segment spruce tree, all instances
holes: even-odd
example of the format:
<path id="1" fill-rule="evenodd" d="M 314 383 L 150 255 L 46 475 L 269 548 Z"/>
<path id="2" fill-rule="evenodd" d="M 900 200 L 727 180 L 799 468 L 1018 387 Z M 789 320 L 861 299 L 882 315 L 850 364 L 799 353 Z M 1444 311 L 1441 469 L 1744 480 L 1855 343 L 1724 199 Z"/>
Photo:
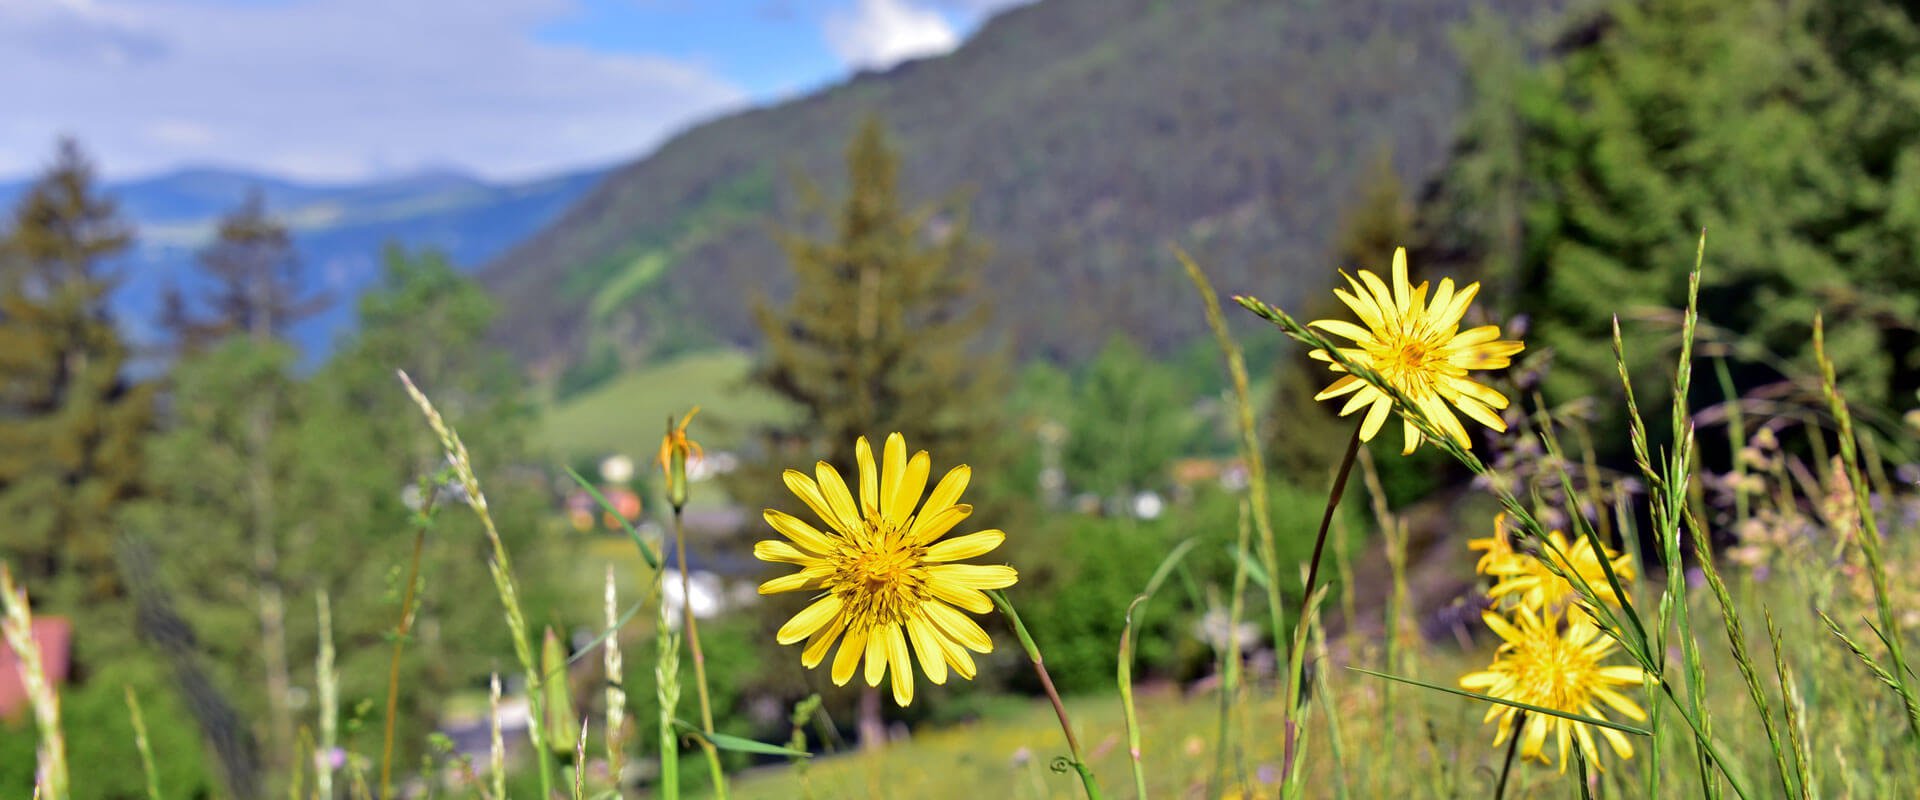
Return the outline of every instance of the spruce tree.
<path id="1" fill-rule="evenodd" d="M 1471 119 L 1513 118 L 1517 147 L 1496 137 L 1467 138 L 1431 214 L 1452 218 L 1478 234 L 1464 238 L 1488 254 L 1502 247 L 1490 234 L 1517 226 L 1517 253 L 1489 262 L 1502 265 L 1511 308 L 1531 316 L 1530 350 L 1553 352 L 1549 397 L 1620 396 L 1610 340 L 1612 315 L 1621 314 L 1631 372 L 1637 380 L 1660 386 L 1679 336 L 1672 310 L 1682 305 L 1699 235 L 1707 234 L 1701 301 L 1703 352 L 1725 345 L 1739 388 L 1812 375 L 1810 327 L 1816 312 L 1825 315 L 1829 350 L 1853 399 L 1874 405 L 1909 396 L 1920 384 L 1920 274 L 1920 159 L 1910 145 L 1920 134 L 1920 31 L 1910 5 L 1892 2 L 1755 4 L 1730 0 L 1647 0 L 1611 5 L 1577 25 L 1556 44 L 1552 59 L 1514 79 L 1510 92 L 1480 92 Z M 1516 164 L 1517 216 L 1483 201 L 1502 181 L 1463 173 L 1467 164 Z M 1718 398 L 1718 387 L 1697 381 L 1705 402 Z"/>
<path id="2" fill-rule="evenodd" d="M 898 159 L 877 119 L 866 120 L 847 153 L 847 190 L 832 238 L 818 239 L 790 230 L 780 237 L 794 274 L 794 293 L 783 312 L 762 305 L 756 311 L 767 354 L 755 374 L 760 382 L 807 411 L 805 423 L 786 432 L 801 436 L 838 466 L 851 467 L 853 438 L 864 435 L 876 440 L 899 430 L 911 445 L 952 458 L 966 457 L 955 448 L 980 441 L 991 422 L 981 402 L 999 386 L 990 360 L 982 355 L 979 335 L 985 322 L 984 309 L 970 302 L 974 268 L 983 251 L 970 235 L 964 213 L 956 209 L 906 209 L 898 189 Z"/>
<path id="3" fill-rule="evenodd" d="M 754 378 L 804 411 L 798 423 L 765 431 L 772 452 L 760 468 L 742 471 L 738 485 L 742 498 L 787 508 L 793 498 L 777 496 L 779 469 L 824 459 L 849 476 L 854 475 L 854 440 L 861 435 L 878 445 L 891 432 L 902 432 L 910 448 L 930 451 L 936 472 L 963 462 L 980 469 L 993 459 L 995 397 L 1003 384 L 998 360 L 983 351 L 984 308 L 972 303 L 973 273 L 983 249 L 970 235 L 966 215 L 957 203 L 909 211 L 899 189 L 899 161 L 878 118 L 866 119 L 848 148 L 846 192 L 827 238 L 789 229 L 779 236 L 795 278 L 793 293 L 783 310 L 760 304 L 755 315 L 766 344 Z M 862 739 L 870 744 L 880 741 L 877 694 L 867 692 L 862 701 Z M 818 197 L 818 191 L 803 185 L 803 194 Z"/>
<path id="4" fill-rule="evenodd" d="M 128 350 L 109 314 L 108 300 L 115 283 L 107 262 L 129 246 L 132 230 L 118 218 L 114 204 L 98 194 L 91 165 L 73 141 L 62 141 L 55 163 L 18 204 L 0 256 L 0 520 L 0 546 L 37 599 L 51 613 L 78 615 L 89 625 L 116 616 L 111 625 L 89 633 L 112 636 L 131 634 L 130 624 L 120 614 L 124 588 L 115 564 L 117 517 L 122 505 L 141 494 L 142 444 L 151 420 L 151 396 L 146 387 L 135 385 L 123 372 Z M 84 635 L 82 645 L 99 639 Z"/>

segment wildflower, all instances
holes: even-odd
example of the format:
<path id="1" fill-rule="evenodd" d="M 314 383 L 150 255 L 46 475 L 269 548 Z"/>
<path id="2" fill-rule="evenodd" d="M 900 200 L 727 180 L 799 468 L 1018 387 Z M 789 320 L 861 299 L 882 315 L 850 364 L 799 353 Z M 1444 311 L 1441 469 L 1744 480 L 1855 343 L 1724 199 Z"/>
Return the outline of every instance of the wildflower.
<path id="1" fill-rule="evenodd" d="M 1488 538 L 1472 539 L 1467 542 L 1468 549 L 1486 551 L 1476 565 L 1476 571 L 1480 574 L 1490 574 L 1489 569 L 1516 556 L 1506 529 L 1506 515 L 1502 513 L 1496 516 L 1494 526 L 1494 534 Z"/>
<path id="2" fill-rule="evenodd" d="M 1542 547 L 1539 556 L 1513 551 L 1509 544 L 1503 553 L 1491 548 L 1476 570 L 1497 580 L 1487 595 L 1496 602 L 1507 601 L 1537 612 L 1555 614 L 1566 612 L 1571 616 L 1584 616 L 1577 602 L 1582 598 L 1573 583 L 1548 567 L 1548 559 L 1564 573 L 1578 575 L 1603 602 L 1619 607 L 1621 599 L 1610 583 L 1589 538 L 1584 536 L 1570 542 L 1563 532 L 1554 529 L 1547 536 L 1552 548 Z M 1624 584 L 1633 580 L 1636 574 L 1631 556 L 1605 548 L 1605 554 L 1617 578 Z M 1496 539 L 1505 542 L 1504 528 L 1496 523 Z"/>
<path id="3" fill-rule="evenodd" d="M 891 668 L 893 697 L 900 706 L 909 705 L 914 694 L 908 641 L 928 679 L 942 685 L 950 668 L 966 680 L 974 677 L 977 667 L 968 652 L 989 653 L 993 644 L 981 627 L 957 609 L 986 614 L 994 607 L 983 591 L 1014 585 L 1018 574 L 1010 566 L 949 563 L 988 553 L 1005 541 L 1001 530 L 986 530 L 941 541 L 941 537 L 970 515 L 972 506 L 957 503 L 971 476 L 964 464 L 949 471 L 919 506 L 929 475 L 930 456 L 923 450 L 908 458 L 902 434 L 889 435 L 878 470 L 866 437 L 857 439 L 858 500 L 833 466 L 819 461 L 813 478 L 793 469 L 784 473 L 785 484 L 828 526 L 824 532 L 799 518 L 768 508 L 765 520 L 789 541 L 758 541 L 753 552 L 761 560 L 798 565 L 802 570 L 762 583 L 760 594 L 802 590 L 823 590 L 816 600 L 786 623 L 777 633 L 779 644 L 805 643 L 801 661 L 808 669 L 819 665 L 836 639 L 842 640 L 831 669 L 835 684 L 846 685 L 864 656 L 864 678 L 874 687 Z"/>
<path id="4" fill-rule="evenodd" d="M 1458 326 L 1480 286 L 1475 282 L 1456 292 L 1452 279 L 1443 279 L 1428 303 L 1428 284 L 1409 285 L 1405 249 L 1397 248 L 1392 261 L 1392 289 L 1370 270 L 1359 270 L 1359 280 L 1346 276 L 1353 292 L 1335 288 L 1336 295 L 1365 323 L 1365 327 L 1341 320 L 1317 320 L 1308 324 L 1331 334 L 1353 340 L 1357 347 L 1340 349 L 1343 355 L 1378 372 L 1389 385 L 1409 398 L 1431 423 L 1463 447 L 1471 448 L 1471 440 L 1448 404 L 1495 431 L 1505 431 L 1507 426 L 1496 411 L 1510 405 L 1504 395 L 1467 377 L 1468 371 L 1503 368 L 1525 347 L 1521 341 L 1501 340 L 1499 326 L 1485 325 L 1461 332 Z M 1318 401 L 1352 394 L 1340 411 L 1342 417 L 1368 407 L 1359 438 L 1371 442 L 1395 405 L 1389 392 L 1354 375 L 1345 375 L 1314 397 Z M 1406 454 L 1412 453 L 1424 439 L 1417 428 L 1402 414 Z M 1324 350 L 1314 350 L 1309 357 L 1330 363 L 1332 372 L 1347 372 Z"/>
<path id="5" fill-rule="evenodd" d="M 1637 666 L 1609 666 L 1602 663 L 1616 645 L 1585 617 L 1571 620 L 1562 633 L 1554 614 L 1540 616 L 1524 606 L 1515 610 L 1512 622 L 1493 612 L 1483 613 L 1484 623 L 1504 640 L 1487 670 L 1462 676 L 1459 686 L 1497 698 L 1606 720 L 1599 703 L 1634 721 L 1646 719 L 1644 710 L 1614 687 L 1642 684 L 1645 672 Z M 1570 742 L 1576 741 L 1587 760 L 1597 765 L 1599 753 L 1594 741 L 1592 724 L 1536 713 L 1527 713 L 1518 748 L 1522 756 L 1550 764 L 1544 748 L 1549 731 L 1553 731 L 1562 774 L 1571 755 Z M 1514 722 L 1521 709 L 1498 703 L 1488 710 L 1482 722 L 1500 721 L 1494 744 L 1497 748 L 1515 734 Z M 1621 759 L 1632 758 L 1633 746 L 1622 732 L 1609 728 L 1598 729 Z"/>
<path id="6" fill-rule="evenodd" d="M 688 494 L 686 468 L 688 458 L 704 458 L 702 447 L 687 436 L 687 426 L 701 408 L 694 406 L 674 427 L 669 417 L 669 430 L 663 437 L 657 460 L 665 476 L 669 501 L 676 511 L 684 507 Z"/>

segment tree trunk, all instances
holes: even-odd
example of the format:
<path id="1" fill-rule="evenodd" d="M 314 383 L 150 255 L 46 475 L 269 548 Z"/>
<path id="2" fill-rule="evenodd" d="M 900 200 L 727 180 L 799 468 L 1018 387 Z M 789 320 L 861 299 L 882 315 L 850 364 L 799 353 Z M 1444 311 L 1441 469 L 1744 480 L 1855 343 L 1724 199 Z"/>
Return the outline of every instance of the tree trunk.
<path id="1" fill-rule="evenodd" d="M 880 689 L 874 687 L 862 686 L 860 690 L 860 700 L 858 709 L 857 728 L 860 747 L 864 751 L 876 751 L 884 747 L 887 739 L 885 724 L 882 717 Z"/>

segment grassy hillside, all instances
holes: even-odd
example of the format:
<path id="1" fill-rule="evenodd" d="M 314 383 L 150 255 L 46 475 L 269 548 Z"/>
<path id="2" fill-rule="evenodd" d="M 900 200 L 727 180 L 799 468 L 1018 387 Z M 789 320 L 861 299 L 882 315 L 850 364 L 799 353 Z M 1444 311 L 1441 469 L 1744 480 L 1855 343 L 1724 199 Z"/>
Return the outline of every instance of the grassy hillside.
<path id="1" fill-rule="evenodd" d="M 1464 81 L 1449 33 L 1478 6 L 1535 25 L 1563 4 L 1500 0 L 1194 0 L 1045 0 L 999 14 L 953 54 L 864 75 L 796 101 L 724 118 L 688 131 L 646 158 L 619 169 L 557 221 L 486 268 L 483 275 L 510 303 L 505 323 L 522 355 L 553 370 L 578 357 L 590 340 L 682 346 L 687 342 L 752 343 L 751 297 L 784 297 L 789 277 L 768 225 L 794 218 L 800 205 L 790 179 L 796 171 L 834 185 L 845 143 L 865 112 L 883 114 L 902 150 L 908 194 L 931 201 L 954 189 L 969 192 L 975 226 L 995 247 L 983 277 L 1000 326 L 1024 355 L 1083 356 L 1123 328 L 1155 346 L 1178 342 L 1201 330 L 1198 315 L 1166 311 L 1190 295 L 1166 248 L 1174 240 L 1197 252 L 1224 288 L 1288 302 L 1324 282 L 1330 238 L 1365 166 L 1389 152 L 1402 178 L 1418 182 L 1438 168 L 1450 140 Z"/>
<path id="2" fill-rule="evenodd" d="M 746 383 L 749 357 L 737 351 L 721 350 L 683 356 L 649 368 L 625 374 L 599 387 L 553 406 L 543 417 L 542 441 L 559 457 L 568 461 L 622 452 L 642 461 L 651 458 L 658 446 L 668 416 L 684 414 L 691 403 L 701 405 L 698 440 L 707 448 L 725 450 L 737 446 L 754 425 L 779 420 L 790 412 L 780 399 Z"/>

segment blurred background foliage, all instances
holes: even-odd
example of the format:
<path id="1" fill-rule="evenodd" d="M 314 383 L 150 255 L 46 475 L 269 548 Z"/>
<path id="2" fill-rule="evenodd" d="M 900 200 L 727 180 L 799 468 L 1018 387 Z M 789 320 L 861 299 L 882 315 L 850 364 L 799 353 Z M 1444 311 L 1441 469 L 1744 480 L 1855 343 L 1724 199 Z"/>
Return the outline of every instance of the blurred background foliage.
<path id="1" fill-rule="evenodd" d="M 720 615 L 700 627 L 719 732 L 784 742 L 792 703 L 818 692 L 842 736 L 832 746 L 994 715 L 1037 689 L 1003 629 L 978 681 L 922 691 L 912 708 L 882 712 L 772 642 L 799 598 L 753 599 L 760 507 L 799 510 L 776 476 L 823 458 L 849 470 L 852 437 L 902 431 L 943 470 L 973 464 L 974 525 L 1009 531 L 1002 557 L 1022 571 L 1013 593 L 1065 692 L 1107 693 L 1126 607 L 1172 547 L 1197 543 L 1143 617 L 1136 673 L 1144 684 L 1203 681 L 1213 673 L 1246 491 L 1229 380 L 1167 243 L 1189 247 L 1227 293 L 1259 294 L 1308 319 L 1342 316 L 1333 268 L 1385 270 L 1393 246 L 1410 246 L 1415 275 L 1482 280 L 1485 322 L 1523 333 L 1529 351 L 1500 386 L 1518 404 L 1620 405 L 1609 339 L 1617 312 L 1635 380 L 1660 385 L 1698 232 L 1708 230 L 1701 355 L 1726 362 L 1729 382 L 1695 381 L 1702 408 L 1734 394 L 1784 416 L 1817 404 L 1807 340 L 1817 311 L 1842 378 L 1894 471 L 1917 456 L 1901 426 L 1920 381 L 1920 14 L 1892 0 L 1320 3 L 1046 0 L 1003 13 L 959 51 L 698 127 L 609 176 L 566 213 L 475 276 L 436 252 L 386 248 L 379 281 L 358 299 L 319 295 L 271 205 L 241 201 L 200 256 L 202 275 L 168 295 L 166 347 L 136 353 L 117 330 L 106 299 L 131 231 L 70 143 L 6 222 L 0 266 L 0 542 L 44 614 L 69 618 L 77 630 L 65 710 L 76 764 L 135 764 L 121 691 L 131 685 L 144 701 L 170 796 L 218 796 L 283 784 L 313 746 L 318 594 L 331 597 L 345 749 L 363 757 L 376 749 L 388 649 L 413 534 L 409 506 L 435 496 L 441 453 L 393 378 L 404 368 L 465 436 L 536 623 L 580 645 L 598 633 L 601 566 L 616 563 L 624 602 L 639 600 L 655 576 L 596 512 L 580 526 L 562 464 L 638 499 L 642 536 L 660 535 L 651 457 L 665 417 L 702 405 L 693 429 L 717 475 L 696 485 L 688 566 L 726 585 Z M 473 729 L 490 674 L 514 672 L 471 515 L 439 513 L 426 540 L 420 618 L 402 662 L 401 764 L 434 756 L 429 733 Z M 1310 399 L 1330 376 L 1278 336 L 1235 317 L 1252 375 L 1282 565 L 1306 559 L 1330 471 L 1353 423 Z M 1465 476 L 1431 448 L 1405 459 L 1394 431 L 1373 445 L 1383 505 L 1411 521 L 1414 558 L 1457 567 L 1461 540 L 1486 534 L 1490 509 L 1463 497 Z M 1335 576 L 1337 628 L 1378 625 L 1386 566 L 1357 489 L 1335 524 L 1354 572 Z M 1470 587 L 1413 564 L 1416 615 L 1437 641 Z M 351 302 L 358 326 L 317 357 L 287 332 L 300 319 Z M 33 769 L 24 719 L 0 719 L 0 792 L 19 793 Z M 1595 471 L 1627 465 L 1614 414 L 1594 414 Z M 89 772 L 79 797 L 128 797 L 142 789 L 133 771 Z M 652 673 L 628 660 L 629 719 L 652 721 Z M 584 658 L 570 680 L 583 711 L 598 710 L 598 658 Z M 651 652 L 652 613 L 620 634 L 629 653 Z M 1702 448 L 1717 465 L 1736 449 L 1710 424 Z M 1246 657 L 1271 659 L 1270 632 L 1255 626 Z M 600 472 L 611 455 L 628 458 L 627 477 Z M 1271 575 L 1291 598 L 1301 576 Z"/>

